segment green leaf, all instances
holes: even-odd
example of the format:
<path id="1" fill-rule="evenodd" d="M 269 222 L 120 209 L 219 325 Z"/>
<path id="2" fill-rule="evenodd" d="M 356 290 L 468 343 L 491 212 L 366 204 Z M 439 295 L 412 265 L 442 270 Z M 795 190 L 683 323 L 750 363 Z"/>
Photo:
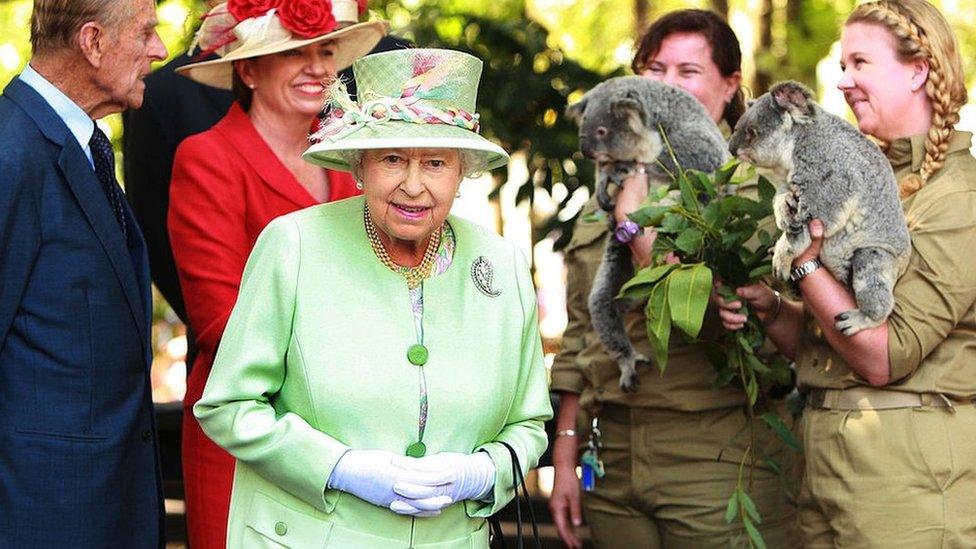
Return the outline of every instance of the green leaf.
<path id="1" fill-rule="evenodd" d="M 749 354 L 753 354 L 754 352 L 753 348 L 751 344 L 745 336 L 740 332 L 735 334 L 740 346 L 745 352 Z"/>
<path id="2" fill-rule="evenodd" d="M 758 186 L 760 202 L 767 203 L 771 203 L 776 191 L 775 186 L 770 183 L 767 178 L 760 176 L 758 179 Z"/>
<path id="3" fill-rule="evenodd" d="M 681 174 L 678 179 L 678 183 L 684 205 L 690 212 L 697 213 L 699 212 L 699 204 L 697 196 L 691 183 L 685 174 Z"/>
<path id="4" fill-rule="evenodd" d="M 738 513 L 739 501 L 738 494 L 738 490 L 734 491 L 728 500 L 724 518 L 726 523 L 731 523 L 736 517 Z"/>
<path id="5" fill-rule="evenodd" d="M 740 164 L 739 160 L 733 157 L 715 172 L 715 178 L 714 182 L 716 187 L 720 188 L 725 185 L 729 184 L 732 180 L 733 176 Z"/>
<path id="6" fill-rule="evenodd" d="M 671 189 L 669 185 L 659 185 L 650 192 L 649 195 L 656 198 L 656 202 L 662 200 L 667 196 Z"/>
<path id="7" fill-rule="evenodd" d="M 629 292 L 633 289 L 646 286 L 653 285 L 673 271 L 681 266 L 680 264 L 665 264 L 657 266 L 642 268 L 628 281 L 623 285 L 617 297 L 634 297 Z M 646 287 L 639 290 L 642 295 L 641 298 L 646 297 L 650 294 L 652 288 Z"/>
<path id="8" fill-rule="evenodd" d="M 732 381 L 735 377 L 736 373 L 732 368 L 728 368 L 721 371 L 713 382 L 712 387 L 717 389 L 728 386 Z"/>
<path id="9" fill-rule="evenodd" d="M 691 227 L 681 232 L 675 240 L 675 246 L 681 251 L 688 255 L 694 255 L 698 253 L 701 247 L 703 234 L 701 230 L 695 227 Z"/>
<path id="10" fill-rule="evenodd" d="M 582 221 L 586 223 L 593 223 L 605 220 L 605 213 L 601 211 L 598 211 L 593 213 L 588 214 L 582 217 Z"/>
<path id="11" fill-rule="evenodd" d="M 640 208 L 628 214 L 628 218 L 643 227 L 655 226 L 659 225 L 670 209 L 670 206 L 648 205 Z"/>
<path id="12" fill-rule="evenodd" d="M 753 546 L 757 549 L 766 549 L 766 546 L 761 535 L 753 524 L 749 520 L 744 520 L 743 522 L 748 536 Z"/>
<path id="13" fill-rule="evenodd" d="M 765 375 L 771 373 L 770 368 L 759 359 L 756 355 L 752 354 L 746 354 L 746 363 L 752 370 L 752 371 L 758 375 Z"/>
<path id="14" fill-rule="evenodd" d="M 753 501 L 745 491 L 739 488 L 738 491 L 740 506 L 745 510 L 748 517 L 754 522 L 758 524 L 762 524 L 762 519 Z"/>
<path id="15" fill-rule="evenodd" d="M 697 181 L 697 182 L 709 196 L 709 198 L 714 198 L 717 194 L 715 185 L 712 182 L 708 174 L 697 170 L 689 170 L 689 172 Z"/>
<path id="16" fill-rule="evenodd" d="M 697 263 L 683 266 L 670 274 L 668 300 L 673 324 L 690 337 L 695 338 L 700 332 L 705 311 L 708 304 L 712 286 L 712 271 L 702 263 Z"/>
<path id="17" fill-rule="evenodd" d="M 766 466 L 775 473 L 781 477 L 784 473 L 779 463 L 772 459 L 767 457 L 762 461 Z"/>
<path id="18" fill-rule="evenodd" d="M 667 364 L 671 327 L 671 322 L 668 299 L 670 276 L 655 285 L 649 296 L 645 310 L 647 331 L 653 359 L 659 370 L 663 374 Z"/>
<path id="19" fill-rule="evenodd" d="M 750 280 L 754 280 L 770 274 L 772 273 L 772 267 L 771 263 L 767 263 L 759 266 L 751 270 L 748 275 Z"/>
<path id="20" fill-rule="evenodd" d="M 758 399 L 758 395 L 759 389 L 757 381 L 754 377 L 750 377 L 746 385 L 746 390 L 748 402 L 750 406 L 754 406 Z"/>
<path id="21" fill-rule="evenodd" d="M 765 230 L 759 230 L 757 234 L 760 242 L 763 247 L 769 247 L 773 246 L 774 242 L 773 236 L 769 232 Z"/>
<path id="22" fill-rule="evenodd" d="M 777 437 L 787 445 L 791 449 L 797 452 L 801 451 L 800 444 L 779 416 L 773 412 L 767 412 L 761 416 Z"/>
<path id="23" fill-rule="evenodd" d="M 771 206 L 763 203 L 740 196 L 730 196 L 725 199 L 728 203 L 732 214 L 737 216 L 744 215 L 748 215 L 756 219 L 763 219 L 771 213 Z"/>
<path id="24" fill-rule="evenodd" d="M 671 213 L 665 216 L 661 222 L 658 231 L 660 233 L 666 233 L 679 234 L 690 228 L 690 222 L 684 217 L 680 215 Z"/>
<path id="25" fill-rule="evenodd" d="M 709 203 L 702 211 L 702 216 L 707 225 L 714 230 L 722 230 L 729 216 L 727 209 L 723 207 L 724 202 L 716 200 Z"/>

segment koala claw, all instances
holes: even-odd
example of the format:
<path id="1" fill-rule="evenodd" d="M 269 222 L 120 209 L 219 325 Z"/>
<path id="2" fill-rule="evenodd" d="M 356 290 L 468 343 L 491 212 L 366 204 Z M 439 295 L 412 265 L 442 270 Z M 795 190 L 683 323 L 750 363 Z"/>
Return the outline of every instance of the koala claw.
<path id="1" fill-rule="evenodd" d="M 882 323 L 871 318 L 858 309 L 848 310 L 835 315 L 835 328 L 846 336 L 850 337 L 862 330 L 874 327 Z"/>
<path id="2" fill-rule="evenodd" d="M 779 249 L 781 246 L 777 246 L 772 259 L 772 265 L 774 273 L 777 277 L 785 281 L 789 281 L 793 258 L 791 254 Z"/>
<path id="3" fill-rule="evenodd" d="M 636 369 L 638 363 L 649 363 L 648 359 L 642 355 L 635 353 L 632 357 L 624 358 L 617 361 L 621 371 L 619 384 L 621 389 L 625 392 L 632 392 L 636 391 L 639 381 Z"/>

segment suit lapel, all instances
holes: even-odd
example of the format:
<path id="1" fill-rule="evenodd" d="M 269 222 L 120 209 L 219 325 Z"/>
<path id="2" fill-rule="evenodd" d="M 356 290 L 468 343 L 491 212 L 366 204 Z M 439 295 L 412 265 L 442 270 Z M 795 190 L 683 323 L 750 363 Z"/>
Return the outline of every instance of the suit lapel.
<path id="1" fill-rule="evenodd" d="M 117 222 L 92 167 L 83 151 L 63 121 L 44 99 L 32 88 L 15 77 L 4 91 L 5 95 L 18 105 L 34 122 L 47 139 L 61 147 L 58 163 L 64 179 L 106 254 L 126 297 L 133 320 L 138 328 L 143 346 L 148 343 L 148 322 L 145 309 L 151 306 L 141 295 L 143 284 L 138 277 L 149 278 L 144 272 L 137 275 L 134 265 L 145 257 L 132 259 Z M 145 245 L 140 243 L 139 254 L 145 255 Z M 140 233 L 137 242 L 143 242 Z"/>
<path id="2" fill-rule="evenodd" d="M 262 180 L 267 185 L 277 193 L 292 202 L 299 209 L 319 204 L 281 162 L 254 127 L 247 115 L 238 104 L 234 102 L 228 114 L 215 128 L 229 141 Z"/>
<path id="3" fill-rule="evenodd" d="M 145 301 L 141 294 L 142 290 L 135 268 L 135 262 L 129 251 L 121 231 L 98 180 L 85 155 L 78 146 L 68 143 L 63 148 L 58 162 L 64 177 L 89 223 L 107 255 L 114 271 L 121 284 L 134 320 L 138 326 L 140 335 L 145 338 L 147 331 L 145 312 Z M 140 248 L 145 254 L 144 245 Z"/>

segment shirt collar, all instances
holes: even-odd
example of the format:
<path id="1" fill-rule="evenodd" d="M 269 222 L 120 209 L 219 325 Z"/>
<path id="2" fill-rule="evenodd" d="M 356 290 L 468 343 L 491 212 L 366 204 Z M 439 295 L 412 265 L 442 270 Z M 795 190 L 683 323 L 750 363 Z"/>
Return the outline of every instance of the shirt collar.
<path id="1" fill-rule="evenodd" d="M 897 139 L 891 142 L 887 149 L 886 154 L 892 167 L 896 169 L 907 167 L 913 172 L 920 171 L 925 155 L 925 148 L 926 134 L 919 134 L 913 136 Z M 967 150 L 971 147 L 972 134 L 968 132 L 953 131 L 950 138 L 946 153 L 951 154 L 961 150 Z"/>
<path id="2" fill-rule="evenodd" d="M 74 102 L 61 91 L 38 73 L 28 64 L 19 76 L 20 80 L 34 89 L 51 107 L 64 122 L 90 160 L 91 162 L 91 152 L 89 146 L 89 142 L 94 132 L 95 125 L 93 120 Z"/>

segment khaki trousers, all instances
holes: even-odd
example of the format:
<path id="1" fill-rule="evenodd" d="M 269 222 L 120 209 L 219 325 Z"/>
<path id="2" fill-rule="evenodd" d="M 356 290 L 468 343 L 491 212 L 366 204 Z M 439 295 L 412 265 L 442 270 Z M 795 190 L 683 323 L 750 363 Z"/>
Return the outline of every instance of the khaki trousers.
<path id="1" fill-rule="evenodd" d="M 800 496 L 800 516 L 805 548 L 883 548 L 887 549 L 976 548 L 976 405 L 956 404 L 954 408 L 919 407 L 882 410 L 839 410 L 807 409 L 801 421 L 801 430 L 806 456 L 805 474 Z"/>
<path id="2" fill-rule="evenodd" d="M 604 447 L 601 455 L 607 475 L 597 481 L 595 490 L 584 494 L 584 510 L 596 547 L 628 549 L 651 548 L 709 548 L 748 547 L 740 522 L 725 523 L 726 502 L 736 487 L 740 459 L 751 436 L 742 409 L 726 409 L 694 413 L 618 407 L 605 407 L 599 415 Z M 764 519 L 759 528 L 769 549 L 792 549 L 800 546 L 795 505 L 788 493 L 795 493 L 795 486 L 785 486 L 780 477 L 767 468 L 757 466 L 749 492 Z M 799 456 L 779 443 L 759 421 L 755 429 L 758 447 L 789 472 Z"/>

